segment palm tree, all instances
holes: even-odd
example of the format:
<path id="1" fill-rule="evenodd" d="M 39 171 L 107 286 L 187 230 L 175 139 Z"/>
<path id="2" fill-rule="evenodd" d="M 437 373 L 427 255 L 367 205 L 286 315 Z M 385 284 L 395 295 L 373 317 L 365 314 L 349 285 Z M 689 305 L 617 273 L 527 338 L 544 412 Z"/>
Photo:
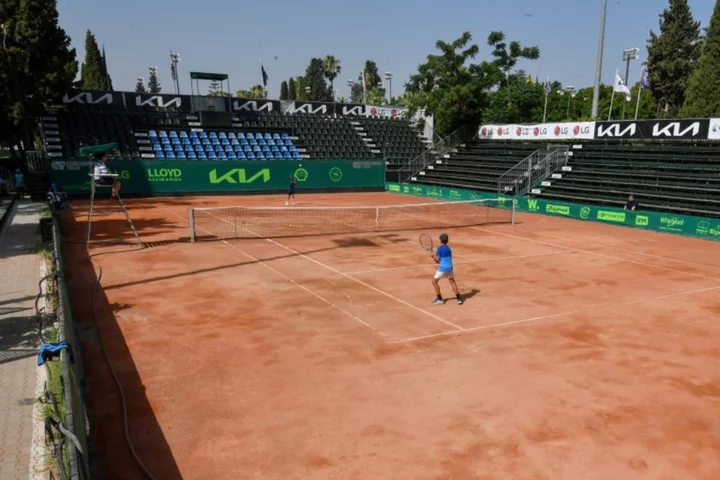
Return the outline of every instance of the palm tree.
<path id="1" fill-rule="evenodd" d="M 327 55 L 324 61 L 325 73 L 325 77 L 329 80 L 332 93 L 334 99 L 334 79 L 341 73 L 342 69 L 340 60 L 335 57 L 331 55 Z"/>

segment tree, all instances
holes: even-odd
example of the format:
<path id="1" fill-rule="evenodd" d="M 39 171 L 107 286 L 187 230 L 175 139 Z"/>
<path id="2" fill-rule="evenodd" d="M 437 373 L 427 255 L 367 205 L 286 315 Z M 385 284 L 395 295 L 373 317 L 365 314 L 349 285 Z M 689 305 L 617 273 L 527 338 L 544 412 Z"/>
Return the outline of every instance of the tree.
<path id="1" fill-rule="evenodd" d="M 142 77 L 138 77 L 135 89 L 135 92 L 140 93 L 146 93 L 146 89 L 144 84 L 144 80 Z"/>
<path id="2" fill-rule="evenodd" d="M 332 97 L 331 92 L 325 80 L 326 74 L 325 63 L 323 59 L 317 58 L 312 58 L 309 63 L 304 76 L 302 95 L 304 100 L 322 102 L 328 102 L 332 101 Z"/>
<path id="3" fill-rule="evenodd" d="M 210 82 L 209 87 L 209 91 L 208 96 L 211 96 L 215 97 L 220 96 L 222 96 L 226 95 L 222 91 L 221 86 L 219 82 L 215 80 L 214 80 Z"/>
<path id="4" fill-rule="evenodd" d="M 285 80 L 281 83 L 280 94 L 280 100 L 287 100 L 289 99 L 289 95 L 288 84 Z"/>
<path id="5" fill-rule="evenodd" d="M 238 98 L 261 99 L 265 98 L 264 97 L 264 93 L 265 93 L 263 85 L 254 85 L 248 90 L 240 90 L 235 93 Z"/>
<path id="6" fill-rule="evenodd" d="M 681 112 L 682 117 L 693 117 L 698 118 L 717 117 L 720 113 L 720 2 L 716 2 L 707 35 L 704 40 L 702 50 L 697 67 L 689 79 L 684 105 Z"/>
<path id="7" fill-rule="evenodd" d="M 150 72 L 148 84 L 148 89 L 149 93 L 153 94 L 157 94 L 161 92 L 161 86 L 158 80 L 157 75 L 157 67 L 150 67 Z"/>
<path id="8" fill-rule="evenodd" d="M 307 100 L 305 90 L 304 88 L 305 84 L 305 79 L 303 76 L 299 76 L 295 78 L 296 99 L 299 100 Z"/>
<path id="9" fill-rule="evenodd" d="M 371 60 L 367 60 L 365 63 L 364 70 L 365 79 L 366 83 L 366 87 L 368 90 L 379 89 L 383 89 L 382 80 L 379 74 L 377 66 L 375 62 Z M 358 80 L 362 81 L 361 76 Z"/>
<path id="10" fill-rule="evenodd" d="M 385 91 L 382 84 L 382 80 L 379 74 L 377 66 L 375 62 L 371 60 L 366 60 L 363 71 L 358 75 L 357 80 L 351 87 L 351 101 L 354 103 L 365 103 L 377 105 L 384 103 Z M 363 75 L 365 78 L 365 90 L 363 90 Z"/>
<path id="11" fill-rule="evenodd" d="M 108 79 L 106 75 L 104 63 L 97 43 L 95 37 L 89 29 L 86 34 L 85 45 L 85 59 L 82 65 L 81 76 L 81 85 L 83 90 L 88 90 L 105 91 L 109 90 Z"/>
<path id="12" fill-rule="evenodd" d="M 114 89 L 113 90 L 112 80 L 109 74 L 107 67 L 107 62 L 104 45 L 103 47 L 102 52 L 102 59 L 103 71 L 106 82 L 107 91 L 113 91 Z"/>
<path id="13" fill-rule="evenodd" d="M 683 106 L 689 79 L 699 55 L 700 37 L 700 23 L 693 19 L 687 0 L 669 0 L 669 6 L 660 15 L 660 34 L 658 35 L 651 31 L 647 46 L 648 50 L 648 68 L 650 87 L 655 102 L 667 104 L 668 113 L 673 116 Z"/>
<path id="14" fill-rule="evenodd" d="M 490 92 L 507 78 L 497 62 L 470 63 L 479 54 L 479 46 L 470 44 L 472 37 L 469 32 L 465 32 L 453 42 L 436 41 L 436 49 L 440 51 L 440 55 L 428 55 L 427 61 L 418 67 L 418 73 L 414 74 L 406 85 L 406 96 L 410 115 L 424 108 L 426 115 L 434 114 L 435 130 L 442 134 L 447 135 L 464 125 L 474 128 L 483 121 L 485 111 L 490 103 Z"/>
<path id="15" fill-rule="evenodd" d="M 485 115 L 489 123 L 527 123 L 541 121 L 544 107 L 545 93 L 543 86 L 539 84 L 529 83 L 525 72 L 522 71 L 509 75 L 504 86 L 489 95 L 489 104 Z M 567 113 L 563 110 L 563 117 Z"/>
<path id="16" fill-rule="evenodd" d="M 78 69 L 75 50 L 70 48 L 70 39 L 58 24 L 58 14 L 55 2 L 32 0 L 4 0 L 0 5 L 0 22 L 3 26 L 0 47 L 0 112 L 0 143 L 9 146 L 12 154 L 20 167 L 21 161 L 16 155 L 24 156 L 24 150 L 35 148 L 34 142 L 38 121 L 48 104 L 56 103 L 72 88 Z"/>
<path id="17" fill-rule="evenodd" d="M 293 78 L 292 76 L 288 81 L 288 100 L 296 100 L 297 98 L 296 82 Z"/>
<path id="18" fill-rule="evenodd" d="M 331 55 L 327 55 L 324 60 L 325 76 L 330 83 L 330 87 L 331 97 L 334 98 L 334 81 L 337 76 L 341 73 L 342 69 L 340 60 L 335 57 Z"/>

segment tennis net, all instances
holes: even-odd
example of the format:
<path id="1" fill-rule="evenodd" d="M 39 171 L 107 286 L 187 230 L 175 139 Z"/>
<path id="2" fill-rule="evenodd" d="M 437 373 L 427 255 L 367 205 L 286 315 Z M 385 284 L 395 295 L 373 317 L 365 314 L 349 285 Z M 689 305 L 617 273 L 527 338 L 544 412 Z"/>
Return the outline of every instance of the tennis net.
<path id="1" fill-rule="evenodd" d="M 496 223 L 514 223 L 515 206 L 512 200 L 493 198 L 477 200 L 378 206 L 298 207 L 234 207 L 190 208 L 189 216 L 192 241 L 220 240 L 252 238 L 270 238 L 394 231 L 472 226 Z"/>

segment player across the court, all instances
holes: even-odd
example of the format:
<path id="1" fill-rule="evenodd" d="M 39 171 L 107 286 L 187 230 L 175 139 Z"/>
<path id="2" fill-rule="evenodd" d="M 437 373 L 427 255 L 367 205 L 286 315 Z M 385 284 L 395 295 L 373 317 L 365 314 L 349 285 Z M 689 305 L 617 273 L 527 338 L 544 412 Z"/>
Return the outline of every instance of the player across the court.
<path id="1" fill-rule="evenodd" d="M 433 252 L 432 238 L 427 234 L 422 234 L 420 238 L 420 243 L 430 254 L 433 259 L 438 265 L 438 269 L 434 276 L 432 281 L 436 296 L 432 304 L 444 304 L 445 300 L 443 299 L 438 281 L 443 277 L 448 278 L 459 305 L 464 303 L 454 278 L 454 268 L 452 260 L 452 251 L 448 244 L 449 238 L 447 234 L 443 233 L 439 238 L 442 245 L 438 247 L 437 251 Z"/>
<path id="2" fill-rule="evenodd" d="M 292 200 L 292 205 L 295 205 L 295 196 L 296 184 L 295 179 L 293 175 L 290 175 L 290 183 L 288 192 L 288 196 L 286 201 L 285 204 L 288 205 L 289 201 Z"/>

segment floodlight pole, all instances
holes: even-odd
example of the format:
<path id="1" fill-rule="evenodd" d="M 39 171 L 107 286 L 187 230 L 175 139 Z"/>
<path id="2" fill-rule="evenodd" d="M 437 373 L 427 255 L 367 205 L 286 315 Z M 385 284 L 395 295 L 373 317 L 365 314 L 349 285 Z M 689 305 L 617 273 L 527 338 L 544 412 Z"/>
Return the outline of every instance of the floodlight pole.
<path id="1" fill-rule="evenodd" d="M 599 40 L 596 63 L 596 70 L 592 109 L 592 120 L 597 120 L 601 84 L 602 68 L 604 42 L 606 18 L 607 6 L 607 0 L 603 0 L 602 3 Z"/>
<path id="2" fill-rule="evenodd" d="M 631 48 L 623 50 L 623 59 L 626 63 L 625 85 L 630 88 L 629 82 L 629 78 L 630 62 L 639 58 L 637 55 L 639 48 Z M 625 118 L 626 104 L 627 102 L 623 103 L 622 119 L 624 120 Z"/>

